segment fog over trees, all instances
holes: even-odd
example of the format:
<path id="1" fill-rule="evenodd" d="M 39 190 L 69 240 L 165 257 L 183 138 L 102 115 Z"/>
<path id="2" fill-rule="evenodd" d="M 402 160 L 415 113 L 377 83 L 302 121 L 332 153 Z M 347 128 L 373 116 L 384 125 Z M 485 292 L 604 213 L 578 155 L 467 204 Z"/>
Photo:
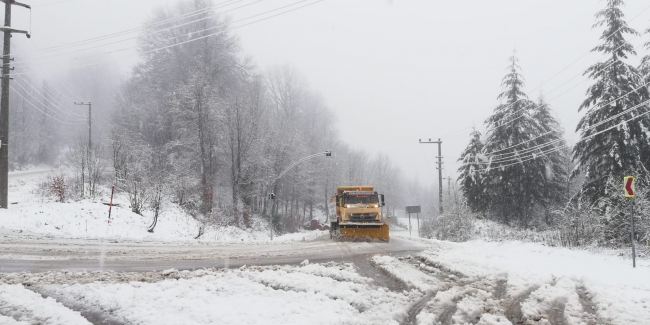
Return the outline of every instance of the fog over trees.
<path id="1" fill-rule="evenodd" d="M 167 204 L 176 204 L 206 226 L 224 226 L 251 227 L 252 218 L 273 214 L 274 226 L 277 232 L 295 231 L 305 222 L 317 217 L 323 222 L 329 200 L 337 186 L 344 184 L 357 185 L 371 184 L 387 196 L 387 212 L 406 205 L 404 190 L 416 186 L 418 194 L 426 193 L 425 187 L 405 181 L 401 171 L 385 154 L 353 150 L 337 134 L 337 118 L 318 91 L 309 86 L 308 79 L 289 64 L 260 69 L 242 50 L 228 19 L 218 13 L 209 0 L 186 0 L 169 7 L 156 9 L 138 38 L 138 47 L 141 58 L 127 79 L 119 80 L 101 64 L 73 74 L 54 86 L 47 81 L 38 82 L 23 75 L 15 79 L 12 106 L 11 135 L 18 145 L 11 147 L 11 167 L 14 171 L 37 164 L 66 165 L 75 176 L 67 181 L 71 199 L 103 195 L 106 187 L 114 183 L 118 191 L 127 192 L 131 209 L 138 214 L 151 210 L 157 217 Z M 63 107 L 64 103 L 93 99 L 93 125 L 92 146 L 88 147 L 87 106 L 77 106 L 78 112 Z M 318 157 L 301 163 L 274 183 L 275 177 L 302 157 L 327 150 L 333 151 L 332 157 Z M 277 196 L 273 206 L 267 196 L 271 191 Z M 185 41 L 207 35 L 212 35 L 191 43 Z"/>
<path id="2" fill-rule="evenodd" d="M 260 67 L 242 48 L 232 21 L 209 0 L 179 0 L 174 4 L 154 9 L 137 38 L 139 61 L 124 78 L 106 64 L 95 64 L 90 54 L 84 69 L 73 69 L 65 75 L 40 79 L 29 73 L 16 73 L 11 83 L 10 168 L 17 171 L 37 165 L 64 166 L 66 175 L 57 179 L 57 190 L 65 178 L 66 198 L 72 200 L 104 195 L 111 185 L 128 196 L 130 208 L 137 214 L 152 213 L 154 218 L 174 204 L 207 227 L 233 226 L 246 229 L 271 216 L 277 233 L 296 231 L 314 217 L 325 224 L 329 200 L 338 185 L 375 185 L 378 192 L 386 194 L 387 215 L 410 204 L 421 204 L 431 230 L 428 235 L 455 239 L 439 229 L 461 229 L 463 239 L 473 232 L 471 220 L 486 219 L 513 227 L 558 231 L 566 243 L 583 246 L 594 242 L 615 246 L 629 242 L 626 219 L 627 203 L 619 197 L 622 176 L 636 174 L 639 183 L 650 181 L 650 116 L 648 111 L 650 72 L 650 28 L 641 34 L 627 26 L 621 0 L 608 0 L 596 15 L 595 29 L 603 31 L 599 42 L 592 50 L 603 58 L 583 72 L 592 82 L 580 107 L 555 107 L 543 95 L 530 97 L 525 82 L 526 67 L 534 62 L 519 62 L 516 51 L 503 64 L 507 69 L 495 102 L 485 103 L 495 108 L 480 129 L 473 129 L 461 157 L 448 157 L 461 163 L 454 180 L 443 184 L 445 215 L 438 215 L 437 187 L 417 179 L 409 180 L 387 152 L 367 152 L 352 139 L 341 137 L 337 117 L 322 94 L 309 84 L 309 78 L 290 64 Z M 566 142 L 564 131 L 554 112 L 561 110 L 578 110 L 584 114 L 577 127 L 581 139 L 573 145 Z M 647 209 L 638 215 L 638 240 L 649 239 L 650 216 Z M 28 71 L 38 69 L 40 62 L 16 55 L 16 64 Z M 649 40 L 642 49 L 635 49 L 625 38 L 635 34 Z M 92 101 L 92 142 L 88 137 L 88 107 L 71 103 Z M 331 150 L 332 157 L 321 155 L 309 159 L 277 178 L 301 158 Z M 370 132 L 392 132 L 379 126 L 359 123 Z M 648 192 L 641 189 L 638 203 L 648 205 Z M 631 63 L 638 50 L 639 65 Z M 267 195 L 274 192 L 276 199 L 272 202 Z"/>

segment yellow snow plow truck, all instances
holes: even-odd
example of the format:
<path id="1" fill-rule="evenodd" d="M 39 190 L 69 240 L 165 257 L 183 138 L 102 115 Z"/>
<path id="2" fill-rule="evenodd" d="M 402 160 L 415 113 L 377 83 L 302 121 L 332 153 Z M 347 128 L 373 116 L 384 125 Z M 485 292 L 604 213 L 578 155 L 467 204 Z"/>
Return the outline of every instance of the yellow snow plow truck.
<path id="1" fill-rule="evenodd" d="M 330 237 L 337 235 L 341 235 L 354 238 L 361 238 L 366 237 L 379 239 L 389 241 L 389 226 L 387 220 L 383 220 L 382 211 L 384 204 L 384 196 L 375 192 L 373 186 L 339 186 L 335 196 L 330 199 L 329 217 L 330 225 Z"/>

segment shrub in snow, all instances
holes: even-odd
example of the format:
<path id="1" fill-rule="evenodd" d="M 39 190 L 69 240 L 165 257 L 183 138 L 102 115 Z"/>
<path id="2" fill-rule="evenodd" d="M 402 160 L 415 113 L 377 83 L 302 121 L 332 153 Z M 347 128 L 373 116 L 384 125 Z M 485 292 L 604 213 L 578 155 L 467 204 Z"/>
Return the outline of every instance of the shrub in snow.
<path id="1" fill-rule="evenodd" d="M 467 206 L 461 204 L 451 209 L 447 209 L 448 212 L 442 215 L 436 216 L 427 220 L 421 221 L 420 229 L 420 236 L 427 238 L 433 238 L 458 242 L 463 242 L 471 239 L 474 232 L 474 225 L 476 218 L 476 214 L 470 212 Z"/>
<path id="2" fill-rule="evenodd" d="M 61 173 L 61 175 L 53 177 L 50 183 L 50 189 L 52 194 L 56 196 L 58 202 L 64 202 L 65 197 L 66 193 L 66 186 L 64 177 Z"/>
<path id="3" fill-rule="evenodd" d="M 583 246 L 594 244 L 598 242 L 602 237 L 602 226 L 599 221 L 598 212 L 597 207 L 582 199 L 575 202 L 571 202 L 563 209 L 556 212 L 559 216 L 558 227 L 561 245 L 566 247 Z"/>

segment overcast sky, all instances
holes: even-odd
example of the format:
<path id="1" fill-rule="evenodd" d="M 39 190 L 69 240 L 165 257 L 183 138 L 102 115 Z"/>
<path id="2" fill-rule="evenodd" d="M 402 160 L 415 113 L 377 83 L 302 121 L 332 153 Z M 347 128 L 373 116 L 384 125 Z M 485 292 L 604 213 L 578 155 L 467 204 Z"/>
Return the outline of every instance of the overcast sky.
<path id="1" fill-rule="evenodd" d="M 372 155 L 383 151 L 402 167 L 407 177 L 417 177 L 425 184 L 432 184 L 436 172 L 434 168 L 435 145 L 419 145 L 417 139 L 442 138 L 446 175 L 453 175 L 458 166 L 456 160 L 466 145 L 472 126 L 484 131 L 483 122 L 496 106 L 509 58 L 515 48 L 526 80 L 526 92 L 532 100 L 543 93 L 567 131 L 567 138 L 571 144 L 577 140 L 574 130 L 580 116 L 577 110 L 590 83 L 581 73 L 601 57 L 588 53 L 597 43 L 603 29 L 592 29 L 595 14 L 607 1 L 585 0 L 468 0 L 464 1 L 404 0 L 322 0 L 307 0 L 289 9 L 313 3 L 304 8 L 233 30 L 239 36 L 244 53 L 252 57 L 262 70 L 277 64 L 291 64 L 306 77 L 311 87 L 322 93 L 331 108 L 337 113 L 341 138 L 354 148 L 363 149 Z M 141 26 L 156 6 L 173 4 L 177 1 L 156 0 L 21 0 L 34 8 L 31 15 L 32 38 L 28 41 L 21 35 L 14 35 L 15 53 L 87 39 Z M 301 0 L 239 0 L 222 10 L 245 6 L 228 12 L 234 21 L 294 3 Z M 629 25 L 639 31 L 650 28 L 650 3 L 646 0 L 628 0 L 623 9 Z M 52 64 L 38 69 L 52 81 L 77 61 L 63 61 L 86 54 L 80 52 L 59 58 Z M 138 57 L 132 49 L 108 55 L 110 62 L 126 75 Z M 14 6 L 13 28 L 30 29 L 30 11 Z M 93 50 L 98 54 L 135 46 L 131 40 Z M 642 56 L 648 53 L 641 46 L 650 36 L 628 38 Z M 264 17 L 260 16 L 234 25 L 238 25 Z M 213 0 L 217 5 L 224 0 Z M 638 57 L 629 61 L 636 64 Z"/>

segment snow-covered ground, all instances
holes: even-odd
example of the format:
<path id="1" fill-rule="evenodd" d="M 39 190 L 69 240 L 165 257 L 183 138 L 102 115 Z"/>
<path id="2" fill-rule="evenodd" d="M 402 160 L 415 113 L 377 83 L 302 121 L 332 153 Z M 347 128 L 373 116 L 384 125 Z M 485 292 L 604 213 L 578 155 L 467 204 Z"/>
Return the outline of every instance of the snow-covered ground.
<path id="1" fill-rule="evenodd" d="M 93 199 L 86 199 L 79 201 L 68 200 L 64 203 L 55 202 L 54 198 L 44 197 L 38 193 L 39 184 L 45 181 L 51 170 L 47 169 L 39 169 L 10 173 L 9 188 L 10 209 L 0 211 L 0 229 L 21 231 L 37 234 L 67 238 L 94 238 L 168 241 L 182 241 L 193 240 L 199 232 L 200 224 L 176 205 L 170 203 L 166 204 L 153 233 L 147 231 L 153 220 L 151 213 L 146 211 L 143 216 L 132 212 L 125 194 L 119 193 L 114 197 L 110 223 L 108 218 L 110 193 L 110 188 L 102 189 L 105 194 Z M 255 219 L 252 229 L 243 229 L 236 227 L 207 227 L 199 241 L 232 242 L 270 241 L 267 220 Z M 318 237 L 321 233 L 304 232 L 275 237 L 274 241 L 288 241 L 308 239 Z"/>
<path id="2" fill-rule="evenodd" d="M 647 325 L 650 312 L 650 262 L 642 259 L 634 270 L 628 258 L 577 250 L 572 250 L 519 242 L 493 242 L 475 241 L 464 243 L 454 243 L 422 239 L 427 248 L 420 253 L 405 255 L 378 254 L 353 259 L 354 263 L 331 262 L 316 264 L 307 261 L 294 266 L 245 266 L 235 269 L 205 269 L 194 271 L 165 270 L 138 273 L 90 272 L 0 273 L 0 322 L 42 322 L 46 324 L 77 324 L 70 319 L 89 312 L 127 324 L 402 324 L 470 324 L 493 325 L 523 324 L 608 325 Z M 386 285 L 390 279 L 402 284 L 398 287 Z M 41 304 L 49 306 L 36 310 L 32 306 Z M 335 245 L 355 247 L 346 242 Z"/>
<path id="3" fill-rule="evenodd" d="M 645 255 L 637 261 L 637 268 L 633 269 L 628 251 L 573 250 L 517 241 L 475 241 L 455 243 L 417 238 L 417 221 L 411 219 L 411 229 L 391 229 L 391 243 L 332 241 L 324 231 L 305 232 L 277 237 L 271 243 L 261 220 L 254 230 L 245 231 L 235 228 L 209 229 L 199 241 L 193 239 L 199 229 L 196 221 L 172 206 L 162 215 L 154 234 L 146 232 L 151 220 L 131 212 L 124 198 L 118 196 L 111 224 L 107 224 L 107 197 L 92 201 L 61 203 L 41 198 L 35 191 L 44 171 L 16 173 L 10 180 L 10 210 L 0 210 L 0 264 L 33 260 L 80 270 L 93 263 L 117 266 L 139 262 L 145 272 L 73 272 L 69 271 L 0 273 L 0 324 L 87 324 L 91 320 L 109 319 L 122 324 L 401 324 L 557 325 L 650 325 L 650 262 Z M 178 268 L 191 269 L 203 259 L 212 268 L 218 261 L 242 260 L 235 269 L 201 269 L 194 271 L 153 271 L 168 261 Z M 346 257 L 352 263 L 332 262 L 277 266 L 238 266 L 266 259 L 264 264 L 297 263 L 304 257 L 324 261 Z M 408 219 L 398 218 L 402 224 L 408 225 Z"/>
<path id="4" fill-rule="evenodd" d="M 537 244 L 518 242 L 506 242 L 498 243 L 479 241 L 463 243 L 453 243 L 430 240 L 423 240 L 432 244 L 431 248 L 418 255 L 423 267 L 433 266 L 437 269 L 481 282 L 488 278 L 492 288 L 490 295 L 500 294 L 510 298 L 516 304 L 512 306 L 530 324 L 535 324 L 553 316 L 553 310 L 562 309 L 563 324 L 650 324 L 650 260 L 637 260 L 637 268 L 632 268 L 630 255 L 622 257 L 577 250 L 549 247 Z"/>
<path id="5" fill-rule="evenodd" d="M 404 318 L 409 302 L 422 296 L 416 289 L 393 292 L 373 284 L 372 280 L 358 275 L 352 265 L 340 263 L 310 264 L 306 261 L 299 266 L 267 267 L 244 267 L 234 270 L 162 271 L 152 283 L 148 281 L 152 273 L 142 275 L 137 281 L 107 283 L 102 281 L 68 284 L 44 284 L 31 286 L 27 288 L 20 285 L 0 285 L 0 314 L 7 318 L 28 323 L 59 324 L 86 324 L 78 313 L 64 307 L 60 303 L 82 311 L 92 310 L 124 324 L 399 324 L 398 320 Z M 34 306 L 49 306 L 36 312 Z M 34 292 L 42 293 L 49 298 L 42 298 Z"/>

